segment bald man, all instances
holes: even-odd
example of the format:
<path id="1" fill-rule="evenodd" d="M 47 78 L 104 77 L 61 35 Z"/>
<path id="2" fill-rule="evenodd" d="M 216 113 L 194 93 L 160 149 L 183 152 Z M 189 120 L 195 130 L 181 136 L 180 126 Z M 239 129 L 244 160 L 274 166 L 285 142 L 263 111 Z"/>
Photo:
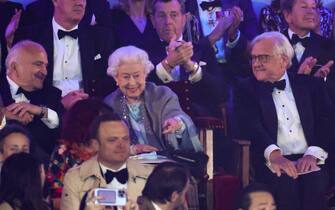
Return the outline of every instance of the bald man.
<path id="1" fill-rule="evenodd" d="M 59 114 L 62 109 L 61 100 L 61 90 L 51 86 L 46 87 L 42 86 L 47 75 L 47 69 L 48 61 L 46 52 L 40 44 L 26 40 L 18 43 L 10 50 L 6 59 L 6 77 L 0 79 L 0 93 L 3 100 L 4 106 L 6 106 L 5 113 L 6 118 L 16 120 L 26 125 L 33 137 L 32 145 L 39 158 L 43 161 L 48 159 L 53 148 L 57 137 L 59 124 Z"/>

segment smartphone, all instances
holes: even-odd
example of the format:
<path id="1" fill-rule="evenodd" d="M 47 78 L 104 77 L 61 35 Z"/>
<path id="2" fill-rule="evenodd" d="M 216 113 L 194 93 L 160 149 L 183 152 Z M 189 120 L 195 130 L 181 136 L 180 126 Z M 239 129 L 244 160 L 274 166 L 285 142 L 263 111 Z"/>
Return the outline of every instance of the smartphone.
<path id="1" fill-rule="evenodd" d="M 121 189 L 116 189 L 100 188 L 96 188 L 94 191 L 94 195 L 95 197 L 99 196 L 103 198 L 102 199 L 96 200 L 95 203 L 96 205 L 113 206 L 125 206 L 127 201 L 125 191 Z"/>

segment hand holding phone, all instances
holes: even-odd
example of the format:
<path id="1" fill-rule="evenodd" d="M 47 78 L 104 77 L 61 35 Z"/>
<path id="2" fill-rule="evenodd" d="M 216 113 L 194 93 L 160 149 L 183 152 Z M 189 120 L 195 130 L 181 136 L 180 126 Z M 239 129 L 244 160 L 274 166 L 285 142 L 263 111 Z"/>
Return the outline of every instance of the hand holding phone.
<path id="1" fill-rule="evenodd" d="M 125 206 L 127 201 L 125 190 L 119 189 L 98 188 L 97 188 L 94 191 L 94 197 L 100 198 L 95 200 L 95 204 L 97 205 L 112 206 Z"/>

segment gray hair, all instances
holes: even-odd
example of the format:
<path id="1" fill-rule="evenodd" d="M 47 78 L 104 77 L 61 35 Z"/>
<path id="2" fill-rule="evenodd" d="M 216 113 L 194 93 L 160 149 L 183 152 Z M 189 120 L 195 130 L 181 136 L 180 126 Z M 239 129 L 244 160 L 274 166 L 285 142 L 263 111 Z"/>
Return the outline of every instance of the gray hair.
<path id="1" fill-rule="evenodd" d="M 119 66 L 125 63 L 134 62 L 136 62 L 143 65 L 145 70 L 145 74 L 147 75 L 151 72 L 150 71 L 154 69 L 153 65 L 149 59 L 148 54 L 143 50 L 134 46 L 127 46 L 116 49 L 109 57 L 108 62 L 107 74 L 113 77 L 117 75 L 117 70 Z"/>
<path id="2" fill-rule="evenodd" d="M 292 59 L 294 55 L 294 50 L 286 36 L 279 32 L 265 32 L 257 36 L 252 40 L 251 45 L 251 49 L 253 48 L 255 44 L 263 40 L 271 39 L 273 42 L 274 54 L 287 56 L 286 57 L 288 58 L 288 64 L 287 68 L 289 68 L 292 64 Z"/>
<path id="3" fill-rule="evenodd" d="M 18 59 L 23 55 L 20 53 L 25 52 L 30 53 L 32 49 L 37 49 L 42 51 L 46 53 L 46 52 L 43 46 L 40 44 L 36 42 L 34 42 L 30 40 L 24 40 L 15 44 L 9 51 L 5 61 L 7 71 L 6 72 L 8 75 L 8 70 L 10 67 L 11 63 L 16 61 L 17 63 Z"/>

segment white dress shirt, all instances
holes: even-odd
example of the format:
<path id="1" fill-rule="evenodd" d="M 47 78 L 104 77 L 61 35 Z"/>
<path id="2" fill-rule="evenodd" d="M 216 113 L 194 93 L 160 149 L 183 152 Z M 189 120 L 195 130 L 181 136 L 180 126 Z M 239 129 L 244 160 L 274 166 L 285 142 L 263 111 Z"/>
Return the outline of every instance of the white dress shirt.
<path id="1" fill-rule="evenodd" d="M 328 154 L 322 148 L 315 146 L 308 146 L 301 123 L 299 114 L 296 105 L 295 100 L 288 77 L 286 72 L 280 80 L 285 79 L 286 83 L 286 86 L 284 90 L 280 90 L 276 88 L 273 89 L 272 96 L 276 110 L 278 122 L 277 145 L 273 144 L 267 147 L 264 152 L 264 155 L 267 160 L 269 160 L 270 154 L 275 150 L 280 150 L 282 155 L 287 155 L 298 154 L 311 155 L 315 157 L 319 160 L 318 164 L 323 164 Z"/>
<path id="2" fill-rule="evenodd" d="M 122 184 L 115 178 L 108 184 L 107 182 L 107 187 L 105 188 L 114 189 L 121 189 L 126 190 L 127 188 L 127 183 L 123 184 Z M 111 169 L 105 166 L 101 163 L 99 162 L 100 167 L 102 171 L 104 178 L 107 171 L 108 170 L 115 172 L 117 172 L 127 167 L 126 164 L 126 163 L 121 166 L 118 170 Z M 118 205 L 117 210 L 122 210 L 123 208 L 119 206 Z"/>
<path id="3" fill-rule="evenodd" d="M 127 183 L 123 184 L 121 184 L 118 180 L 114 178 L 112 181 L 113 182 L 107 183 L 107 188 L 114 189 L 127 189 Z M 111 169 L 105 166 L 101 163 L 99 161 L 99 164 L 103 173 L 103 176 L 105 176 L 104 174 L 109 170 L 113 172 L 117 172 L 121 170 L 126 168 L 126 163 L 124 164 L 118 169 L 117 170 Z"/>
<path id="4" fill-rule="evenodd" d="M 305 47 L 299 42 L 294 45 L 293 44 L 293 48 L 295 52 L 296 57 L 299 63 L 300 61 L 302 56 L 305 50 Z M 290 40 L 291 40 L 294 33 L 294 32 L 289 29 L 288 28 L 288 33 Z M 309 33 L 304 36 L 305 37 L 299 37 L 302 38 L 310 37 L 310 33 Z"/>
<path id="5" fill-rule="evenodd" d="M 58 30 L 69 31 L 73 30 L 78 29 L 78 25 L 69 30 L 65 29 L 56 22 L 54 17 L 52 21 L 53 31 L 54 61 L 53 81 L 53 85 L 61 90 L 62 90 L 62 96 L 64 96 L 70 92 L 75 90 L 79 90 L 81 88 L 82 80 L 82 70 L 81 63 L 80 50 L 78 38 L 77 39 L 71 38 L 73 37 L 66 36 L 61 39 L 58 38 Z"/>
<path id="6" fill-rule="evenodd" d="M 153 205 L 155 210 L 162 210 L 157 204 L 152 201 L 151 202 Z"/>
<path id="7" fill-rule="evenodd" d="M 7 76 L 6 75 L 9 84 L 11 95 L 15 103 L 21 102 L 25 102 L 30 103 L 30 102 L 25 96 L 23 93 L 17 94 L 16 94 L 19 88 L 19 86 L 12 80 Z M 57 113 L 53 110 L 49 108 L 47 108 L 48 113 L 47 114 L 47 118 L 41 118 L 41 120 L 48 128 L 53 129 L 59 126 L 59 118 Z"/>

